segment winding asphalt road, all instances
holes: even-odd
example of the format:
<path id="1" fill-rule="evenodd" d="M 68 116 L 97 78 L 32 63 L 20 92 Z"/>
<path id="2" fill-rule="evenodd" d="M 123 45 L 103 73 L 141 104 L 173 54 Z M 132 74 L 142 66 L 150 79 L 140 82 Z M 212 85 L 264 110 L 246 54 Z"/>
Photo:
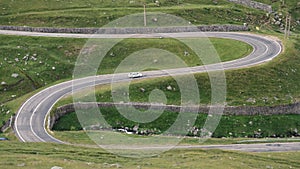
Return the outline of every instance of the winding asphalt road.
<path id="1" fill-rule="evenodd" d="M 142 38 L 166 36 L 167 37 L 179 38 L 198 37 L 211 37 L 235 39 L 250 44 L 254 49 L 252 53 L 243 58 L 232 61 L 209 65 L 187 68 L 169 69 L 168 72 L 174 75 L 212 71 L 220 70 L 222 69 L 226 70 L 242 68 L 261 64 L 270 61 L 281 53 L 282 49 L 280 42 L 272 38 L 263 36 L 246 33 L 231 33 L 219 32 L 199 33 L 195 32 L 191 33 L 179 33 L 157 34 L 146 34 L 136 35 L 120 34 L 116 35 L 102 34 L 95 35 L 81 34 L 46 33 L 26 32 L 8 31 L 0 30 L 0 34 L 30 36 L 57 37 L 84 38 L 122 38 L 137 37 Z M 44 142 L 65 143 L 51 136 L 46 129 L 46 118 L 54 104 L 61 98 L 67 94 L 71 93 L 73 89 L 78 90 L 91 86 L 111 83 L 113 77 L 115 82 L 127 81 L 132 80 L 127 77 L 127 73 L 122 73 L 120 74 L 95 76 L 69 81 L 52 86 L 39 92 L 27 100 L 22 106 L 17 113 L 14 125 L 14 129 L 18 138 L 23 142 Z M 299 144 L 295 143 L 291 144 L 287 143 L 286 146 L 272 146 L 265 144 L 261 144 L 256 147 L 245 145 L 207 146 L 202 146 L 202 148 L 215 148 L 234 150 L 253 151 L 266 150 L 270 151 L 270 147 L 276 147 L 273 151 L 300 150 Z M 146 75 L 142 78 L 151 78 L 167 76 L 169 75 L 165 71 L 150 71 L 146 72 L 142 72 Z M 184 148 L 190 148 L 188 145 Z"/>

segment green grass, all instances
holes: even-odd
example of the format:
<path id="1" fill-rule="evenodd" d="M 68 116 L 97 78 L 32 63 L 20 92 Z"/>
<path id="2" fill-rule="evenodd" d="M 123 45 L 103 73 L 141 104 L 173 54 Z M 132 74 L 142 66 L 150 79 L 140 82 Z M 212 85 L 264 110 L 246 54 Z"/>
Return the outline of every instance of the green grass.
<path id="1" fill-rule="evenodd" d="M 5 85 L 0 85 L 0 122 L 2 123 L 8 119 L 13 114 L 14 114 L 27 97 L 17 101 L 16 99 L 36 90 L 62 80 L 71 79 L 75 63 L 80 51 L 84 46 L 86 39 L 51 38 L 9 36 L 0 35 L 1 39 L 0 46 L 0 60 L 1 82 L 5 82 Z M 166 39 L 126 39 L 111 49 L 100 66 L 99 74 L 113 73 L 115 69 L 124 58 L 136 51 L 148 48 L 160 48 L 172 52 L 185 61 L 188 66 L 192 66 L 201 65 L 201 60 L 185 45 L 180 43 L 178 40 L 164 38 Z M 215 47 L 220 56 L 221 60 L 226 61 L 231 60 L 245 56 L 251 52 L 252 47 L 247 44 L 233 40 L 212 38 L 211 42 Z M 16 79 L 10 76 L 15 73 L 20 74 Z M 190 55 L 185 58 L 184 51 L 189 51 Z M 114 53 L 114 57 L 110 56 L 110 53 Z M 229 52 L 224 49 L 232 49 Z"/>
<path id="2" fill-rule="evenodd" d="M 201 150 L 197 149 L 191 150 L 172 150 L 156 156 L 148 158 L 135 159 L 120 157 L 108 153 L 103 150 L 83 147 L 78 147 L 63 145 L 40 143 L 16 143 L 12 142 L 6 143 L 0 143 L 0 167 L 8 169 L 23 168 L 27 169 L 32 168 L 40 169 L 45 168 L 50 168 L 54 166 L 59 166 L 65 168 L 72 168 L 76 169 L 87 168 L 111 168 L 116 166 L 116 163 L 123 168 L 133 169 L 138 168 L 152 169 L 157 168 L 211 168 L 215 169 L 222 168 L 238 168 L 242 165 L 244 169 L 250 168 L 264 168 L 268 167 L 279 168 L 299 168 L 300 166 L 299 160 L 300 153 L 296 152 L 276 153 L 250 153 L 234 152 L 215 150 Z"/>
<path id="3" fill-rule="evenodd" d="M 114 129 L 127 127 L 131 129 L 135 126 L 139 126 L 138 131 L 152 130 L 152 133 L 157 134 L 165 133 L 168 128 L 172 126 L 175 121 L 178 117 L 178 113 L 166 111 L 162 114 L 157 111 L 151 111 L 152 115 L 160 115 L 157 119 L 146 123 L 138 122 L 128 119 L 119 113 L 119 111 L 115 108 L 101 108 L 99 113 L 97 109 L 79 110 L 75 113 L 68 114 L 60 118 L 58 122 L 54 125 L 53 130 L 59 131 L 82 130 L 83 127 L 88 130 L 93 126 L 104 129 L 109 128 L 108 124 Z M 261 115 L 247 116 L 235 116 L 223 115 L 212 137 L 217 138 L 227 137 L 242 138 L 258 138 L 273 137 L 275 138 L 280 137 L 282 138 L 286 137 L 299 136 L 300 124 L 300 117 L 297 115 L 279 115 L 265 116 Z M 197 118 L 193 127 L 200 129 L 204 127 L 204 124 L 207 118 L 207 114 L 198 114 Z M 191 136 L 201 136 L 200 130 L 196 135 L 191 132 L 187 134 Z M 104 118 L 105 122 L 97 118 L 100 112 Z M 191 120 L 194 116 L 191 114 L 186 113 Z M 185 125 L 184 125 L 177 129 L 181 131 Z M 120 109 L 123 114 L 125 109 Z M 130 110 L 126 107 L 126 111 L 130 112 Z M 146 114 L 140 116 L 146 118 Z M 77 116 L 81 119 L 79 123 Z"/>
<path id="4" fill-rule="evenodd" d="M 0 104 L 14 99 L 13 95 L 17 95 L 14 97 L 19 97 L 29 92 L 37 89 L 48 84 L 62 79 L 71 78 L 73 71 L 75 62 L 78 56 L 80 51 L 83 47 L 85 39 L 44 38 L 7 36 L 1 35 L 2 40 L 0 43 L 1 48 L 0 59 L 1 82 L 6 82 L 6 85 L 2 85 L 0 88 L 1 95 Z M 114 53 L 116 57 L 112 57 L 108 54 L 103 61 L 102 65 L 100 65 L 102 73 L 113 73 L 113 71 L 124 58 L 136 51 L 148 48 L 160 48 L 172 52 L 185 61 L 188 66 L 193 66 L 200 65 L 201 61 L 199 59 L 188 47 L 176 40 L 168 39 L 152 39 L 146 40 L 142 39 L 126 39 L 111 49 L 109 53 Z M 211 41 L 219 53 L 221 60 L 226 61 L 236 59 L 245 56 L 251 52 L 252 48 L 247 44 L 232 40 L 211 38 Z M 188 51 L 192 54 L 188 57 L 184 57 L 184 51 Z M 16 79 L 10 76 L 14 73 L 20 74 Z M 230 49 L 230 53 L 225 49 Z M 52 70 L 54 66 L 56 70 Z"/>
<path id="5" fill-rule="evenodd" d="M 281 55 L 270 62 L 266 63 L 261 66 L 253 67 L 245 69 L 226 71 L 226 80 L 227 90 L 226 101 L 228 105 L 258 105 L 262 106 L 275 105 L 290 104 L 299 101 L 300 97 L 300 88 L 298 84 L 300 83 L 298 66 L 300 63 L 299 57 L 300 47 L 299 38 L 293 37 L 288 41 L 284 42 L 285 50 Z M 147 80 L 138 80 L 134 82 L 131 82 L 129 96 L 131 102 L 148 102 L 151 91 L 158 89 L 164 92 L 167 98 L 167 104 L 180 104 L 181 93 L 175 80 L 169 77 L 164 78 Z M 200 96 L 200 103 L 205 104 L 210 103 L 211 93 L 211 88 L 208 75 L 206 74 L 195 74 L 199 88 Z M 96 88 L 96 99 L 100 102 L 112 102 L 111 87 L 104 87 L 100 86 Z M 166 90 L 169 85 L 176 89 L 175 91 Z M 121 84 L 119 88 L 115 88 L 112 90 L 121 90 L 125 85 Z M 72 102 L 72 98 L 66 98 L 65 103 Z M 256 102 L 248 102 L 249 99 L 254 99 Z M 141 92 L 141 88 L 145 88 L 145 92 Z"/>
<path id="6" fill-rule="evenodd" d="M 91 8 L 103 8 L 126 7 L 142 7 L 145 2 L 151 7 L 155 7 L 155 6 L 152 0 L 136 0 L 130 3 L 129 1 L 115 0 L 114 1 L 108 0 L 100 0 L 102 1 L 94 0 L 79 0 L 57 1 L 51 0 L 47 1 L 29 0 L 27 4 L 17 1 L 3 0 L 1 2 L 1 6 L 6 9 L 3 9 L 3 15 L 8 14 L 13 14 L 31 12 L 38 12 L 58 10 L 78 9 Z M 207 5 L 216 5 L 212 1 L 200 0 L 186 0 L 182 1 L 182 0 L 177 1 L 171 0 L 160 0 L 160 6 L 173 6 L 185 4 L 186 5 L 198 4 Z M 225 0 L 219 0 L 219 5 L 228 4 Z"/>
<path id="7" fill-rule="evenodd" d="M 94 141 L 93 142 L 89 136 L 91 134 L 98 134 L 102 132 L 94 131 L 84 131 L 80 130 L 82 131 L 53 131 L 52 135 L 56 138 L 61 140 L 72 144 L 91 145 L 96 145 L 96 144 Z M 232 144 L 236 143 L 240 141 L 245 141 L 250 139 L 234 138 L 230 138 L 218 139 L 212 138 L 208 139 L 204 142 L 200 142 L 199 138 L 186 137 L 188 138 L 184 138 L 180 143 L 182 145 L 201 145 L 224 144 Z M 139 136 L 139 138 L 146 138 L 149 136 Z M 166 138 L 168 137 L 172 138 L 172 136 L 166 136 Z"/>
<path id="8" fill-rule="evenodd" d="M 0 18 L 1 25 L 37 26 L 64 27 L 101 27 L 109 23 L 114 20 L 124 16 L 136 13 L 142 13 L 143 9 L 141 1 L 133 1 L 136 3 L 129 4 L 128 1 L 115 1 L 105 0 L 101 2 L 95 0 L 85 1 L 72 0 L 64 2 L 60 2 L 52 1 L 42 2 L 35 0 L 31 0 L 30 5 L 25 5 L 19 2 L 5 0 L 0 3 L 0 8 L 3 9 L 2 15 Z M 194 0 L 184 1 L 163 1 L 159 7 L 149 1 L 147 11 L 150 12 L 163 12 L 181 17 L 197 25 L 202 24 L 241 24 L 245 22 L 257 25 L 263 22 L 267 22 L 263 12 L 227 2 L 224 0 L 219 0 L 217 5 L 211 1 L 198 1 Z M 130 20 L 125 26 L 133 26 L 136 20 Z M 150 26 L 152 22 L 150 18 L 148 23 Z M 143 25 L 142 21 L 139 25 Z"/>
<path id="9" fill-rule="evenodd" d="M 149 66 L 153 66 L 162 69 L 175 68 L 182 67 L 181 62 L 176 61 L 173 56 L 168 53 L 164 53 L 164 51 L 167 51 L 178 56 L 178 59 L 183 60 L 188 67 L 203 65 L 203 64 L 200 58 L 205 56 L 198 56 L 187 46 L 176 39 L 171 39 L 167 38 L 165 39 L 146 39 L 148 40 L 140 39 L 126 39 L 122 41 L 116 46 L 111 49 L 108 53 L 113 55 L 107 55 L 102 61 L 99 67 L 98 74 L 110 74 L 114 72 L 119 65 L 123 61 L 129 56 L 138 60 L 135 66 L 131 66 L 135 63 L 131 62 L 130 67 L 126 67 L 124 72 L 132 71 L 128 69 L 138 69 L 141 59 L 148 63 L 157 60 L 157 63 Z M 240 58 L 249 54 L 252 52 L 252 48 L 250 45 L 233 40 L 226 39 L 210 38 L 210 43 L 205 39 L 201 40 L 197 39 L 184 39 L 192 43 L 205 43 L 200 47 L 204 49 L 209 48 L 211 44 L 215 47 L 216 51 L 219 55 L 221 61 L 228 61 Z M 190 54 L 186 57 L 184 54 L 186 50 Z M 144 52 L 143 50 L 149 50 Z M 154 50 L 159 49 L 161 50 Z"/>
<path id="10" fill-rule="evenodd" d="M 46 27 L 101 27 L 121 17 L 129 15 L 143 12 L 143 6 L 144 2 L 147 2 L 147 12 L 162 12 L 180 17 L 196 25 L 215 24 L 239 24 L 248 23 L 252 29 L 258 26 L 262 29 L 273 30 L 280 32 L 279 27 L 270 24 L 273 16 L 267 16 L 265 12 L 254 9 L 251 9 L 238 4 L 230 3 L 225 0 L 212 1 L 198 0 L 181 0 L 177 1 L 173 0 L 161 0 L 159 7 L 150 0 L 145 1 L 141 0 L 136 0 L 131 3 L 128 1 L 122 1 L 118 0 L 114 1 L 108 0 L 103 0 L 100 2 L 95 0 L 81 1 L 75 0 L 63 1 L 45 1 L 31 0 L 26 4 L 14 1 L 5 0 L 0 2 L 0 9 L 2 9 L 2 14 L 0 17 L 0 21 L 1 25 L 16 25 L 23 26 Z M 281 12 L 285 14 L 287 10 L 292 14 L 293 18 L 292 24 L 295 32 L 299 32 L 299 25 L 296 24 L 296 20 L 299 19 L 299 5 L 296 0 L 287 1 L 285 6 L 280 5 L 280 0 L 274 3 L 269 0 L 259 0 L 260 2 L 264 2 L 272 5 L 276 11 Z M 143 20 L 132 19 L 130 20 L 126 19 L 121 25 L 113 25 L 122 27 L 135 26 L 143 26 Z M 157 24 L 152 21 L 153 16 L 148 16 L 148 26 L 157 26 Z M 175 23 L 168 22 L 164 22 L 165 26 L 170 26 Z"/>
<path id="11" fill-rule="evenodd" d="M 217 145 L 238 144 L 246 144 L 267 143 L 276 143 L 281 142 L 279 143 L 296 142 L 300 142 L 300 141 L 299 137 L 293 138 L 239 138 L 235 138 L 231 137 L 227 138 L 207 138 L 203 139 L 203 138 L 188 137 L 184 137 L 179 143 L 179 145 Z M 104 131 L 101 132 L 97 131 L 84 131 L 80 130 L 82 131 L 53 131 L 51 134 L 56 138 L 65 142 L 77 145 L 84 145 L 88 146 L 92 145 L 96 145 L 96 143 L 88 136 L 91 135 L 98 135 Z M 165 136 L 166 139 L 170 139 L 174 138 L 176 139 L 178 137 L 170 136 Z M 150 137 L 152 136 L 137 136 L 137 138 L 145 138 Z M 132 135 L 128 135 L 126 136 L 133 137 Z"/>
<path id="12" fill-rule="evenodd" d="M 1 96 L 0 103 L 4 103 L 18 97 L 35 90 L 48 84 L 63 79 L 70 78 L 73 70 L 76 59 L 81 48 L 85 41 L 86 40 L 80 39 L 76 40 L 70 39 L 46 38 L 28 37 L 7 36 L 1 35 L 0 50 L 0 60 L 1 82 L 5 82 L 6 84 L 0 87 Z M 20 75 L 16 78 L 12 77 L 13 72 Z M 11 95 L 17 95 L 14 97 Z"/>

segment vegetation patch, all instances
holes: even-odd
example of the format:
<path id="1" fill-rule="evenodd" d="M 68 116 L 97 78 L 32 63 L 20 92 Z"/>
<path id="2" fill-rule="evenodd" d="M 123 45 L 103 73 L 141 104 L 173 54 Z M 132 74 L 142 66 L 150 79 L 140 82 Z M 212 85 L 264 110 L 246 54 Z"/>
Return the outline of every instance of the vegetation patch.
<path id="1" fill-rule="evenodd" d="M 300 47 L 299 38 L 295 37 L 291 37 L 288 41 L 285 42 L 285 51 L 278 57 L 262 66 L 253 67 L 244 69 L 226 71 L 226 76 L 227 94 L 226 99 L 227 105 L 235 106 L 246 105 L 264 106 L 290 104 L 298 102 L 300 97 L 300 88 L 298 84 L 300 83 L 298 66 L 300 63 L 299 57 Z M 158 89 L 164 92 L 167 98 L 167 104 L 172 104 L 179 105 L 181 102 L 181 93 L 176 81 L 171 76 L 157 79 L 132 81 L 129 87 L 129 97 L 131 102 L 148 102 L 151 91 Z M 211 86 L 208 74 L 203 73 L 201 74 L 195 74 L 199 89 L 200 95 L 200 104 L 206 104 L 210 103 L 211 95 Z M 111 91 L 118 89 L 110 86 L 98 86 L 96 89 L 96 98 L 98 102 L 113 102 Z M 63 99 L 63 103 L 72 103 L 72 98 L 67 98 Z M 124 85 L 120 84 L 119 87 L 120 89 L 124 88 Z M 176 90 L 168 90 L 169 86 Z M 89 94 L 86 90 L 84 94 Z"/>
<path id="2" fill-rule="evenodd" d="M 272 137 L 274 138 L 295 137 L 299 136 L 298 130 L 300 129 L 300 119 L 299 115 L 278 115 L 266 116 L 262 115 L 246 116 L 232 116 L 226 115 L 222 116 L 219 124 L 214 133 L 205 133 L 204 125 L 207 118 L 206 114 L 199 113 L 195 122 L 189 131 L 188 136 L 199 136 L 208 135 L 217 138 L 227 137 L 248 138 L 259 138 Z M 128 119 L 119 113 L 118 111 L 125 112 L 125 108 L 121 109 L 119 107 L 119 111 L 115 108 L 100 108 L 100 112 L 96 109 L 81 110 L 77 110 L 77 113 L 70 113 L 60 118 L 53 128 L 53 130 L 60 131 L 76 131 L 84 129 L 87 130 L 104 130 L 113 128 L 114 129 L 125 129 L 129 131 L 133 131 L 140 135 L 159 134 L 170 134 L 166 132 L 173 124 L 178 117 L 178 113 L 167 111 L 161 114 L 159 111 L 151 111 L 151 116 L 160 115 L 158 118 L 148 123 L 138 123 Z M 186 125 L 192 125 L 187 122 L 186 121 L 178 131 L 183 131 Z M 100 113 L 104 117 L 105 121 L 98 118 Z M 193 114 L 189 113 L 185 114 L 191 118 L 193 118 Z M 142 111 L 140 115 L 141 117 L 145 117 L 148 115 L 143 115 Z M 127 108 L 126 108 L 127 113 L 131 111 Z M 80 119 L 80 123 L 77 118 L 77 114 Z"/>
<path id="3" fill-rule="evenodd" d="M 24 101 L 16 101 L 16 98 L 22 97 L 26 94 L 54 83 L 62 80 L 71 79 L 75 63 L 80 51 L 84 46 L 86 39 L 51 38 L 10 36 L 0 35 L 2 40 L 0 43 L 0 66 L 1 76 L 0 93 L 2 97 L 0 99 L 0 123 L 4 123 L 9 117 L 17 111 L 17 107 Z M 113 47 L 104 59 L 102 64 L 100 65 L 99 74 L 113 73 L 115 69 L 126 56 L 131 54 L 136 51 L 151 47 L 160 49 L 172 52 L 183 60 L 189 66 L 194 66 L 202 64 L 198 57 L 186 46 L 175 39 L 163 38 L 165 39 L 126 39 Z M 250 45 L 233 40 L 211 38 L 211 43 L 214 45 L 222 60 L 226 61 L 246 56 L 253 50 Z M 189 53 L 188 56 L 184 56 L 186 50 Z M 229 53 L 226 49 L 231 49 Z"/>
<path id="4" fill-rule="evenodd" d="M 266 166 L 277 168 L 299 168 L 300 166 L 299 160 L 300 152 L 273 153 L 251 153 L 235 152 L 216 150 L 185 149 L 177 150 L 172 150 L 153 157 L 146 158 L 135 158 L 131 159 L 110 154 L 104 150 L 97 148 L 77 147 L 69 145 L 64 145 L 44 143 L 18 143 L 14 142 L 4 143 L 4 142 L 0 144 L 0 164 L 1 168 L 11 169 L 20 168 L 37 168 L 35 169 L 50 168 L 56 166 L 64 168 L 80 169 L 85 168 L 114 168 L 119 167 L 131 169 L 142 168 L 150 169 L 161 168 L 172 168 L 176 167 L 181 168 L 236 168 L 242 165 L 244 169 L 257 168 L 266 168 Z"/>
<path id="5" fill-rule="evenodd" d="M 95 0 L 83 1 L 74 0 L 65 2 L 43 1 L 32 0 L 27 4 L 36 4 L 34 5 L 25 5 L 14 1 L 4 0 L 0 5 L 3 10 L 0 19 L 1 25 L 9 25 L 45 27 L 101 27 L 121 17 L 132 14 L 143 12 L 143 6 L 145 2 L 147 5 L 147 12 L 161 12 L 181 17 L 196 25 L 213 24 L 242 24 L 245 22 L 255 25 L 259 25 L 263 23 L 267 23 L 268 19 L 262 11 L 247 8 L 242 6 L 227 2 L 226 0 L 210 1 L 199 0 L 177 1 L 162 0 L 154 4 L 152 0 L 142 1 L 115 1 L 105 0 L 100 2 Z M 125 26 L 132 26 L 133 22 L 128 22 Z M 153 18 L 149 19 L 148 23 L 151 24 Z M 142 21 L 139 25 L 143 25 Z"/>

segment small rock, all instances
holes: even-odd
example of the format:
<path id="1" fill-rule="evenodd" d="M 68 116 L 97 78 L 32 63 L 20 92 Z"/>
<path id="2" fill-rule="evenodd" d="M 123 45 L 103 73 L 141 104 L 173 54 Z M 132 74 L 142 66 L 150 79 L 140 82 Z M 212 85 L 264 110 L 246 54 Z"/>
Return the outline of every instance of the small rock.
<path id="1" fill-rule="evenodd" d="M 189 56 L 189 52 L 188 51 L 184 51 L 184 56 Z"/>
<path id="2" fill-rule="evenodd" d="M 167 88 L 167 90 L 171 90 L 170 91 L 173 89 L 172 86 L 169 85 Z"/>
<path id="3" fill-rule="evenodd" d="M 11 76 L 11 77 L 16 78 L 20 75 L 16 73 L 13 73 Z"/>
<path id="4" fill-rule="evenodd" d="M 57 68 L 53 67 L 52 66 L 52 70 L 55 70 Z"/>
<path id="5" fill-rule="evenodd" d="M 141 93 L 142 92 L 145 92 L 145 89 L 144 88 L 140 88 Z"/>
<path id="6" fill-rule="evenodd" d="M 133 127 L 133 131 L 137 132 L 139 128 L 139 126 L 137 125 Z"/>
<path id="7" fill-rule="evenodd" d="M 31 59 L 34 61 L 38 60 L 37 59 L 36 57 L 32 56 L 31 55 Z"/>
<path id="8" fill-rule="evenodd" d="M 23 57 L 23 61 L 24 60 L 28 61 L 29 57 L 27 55 Z"/>
<path id="9" fill-rule="evenodd" d="M 21 164 L 16 165 L 19 167 L 24 167 L 25 165 L 25 163 L 21 163 Z"/>
<path id="10" fill-rule="evenodd" d="M 11 95 L 12 98 L 15 98 L 17 96 L 15 95 Z"/>
<path id="11" fill-rule="evenodd" d="M 266 166 L 267 169 L 273 169 L 273 167 L 271 166 Z"/>
<path id="12" fill-rule="evenodd" d="M 54 166 L 50 169 L 63 169 L 63 168 L 58 166 Z"/>
<path id="13" fill-rule="evenodd" d="M 276 25 L 280 25 L 282 23 L 280 21 L 276 21 L 275 24 Z"/>
<path id="14" fill-rule="evenodd" d="M 7 83 L 3 81 L 2 83 L 1 81 L 1 85 L 6 85 Z"/>
<path id="15" fill-rule="evenodd" d="M 252 98 L 250 98 L 245 102 L 252 103 L 256 103 L 256 99 Z"/>
<path id="16" fill-rule="evenodd" d="M 14 59 L 16 60 L 14 61 L 19 62 L 19 59 L 17 58 Z"/>

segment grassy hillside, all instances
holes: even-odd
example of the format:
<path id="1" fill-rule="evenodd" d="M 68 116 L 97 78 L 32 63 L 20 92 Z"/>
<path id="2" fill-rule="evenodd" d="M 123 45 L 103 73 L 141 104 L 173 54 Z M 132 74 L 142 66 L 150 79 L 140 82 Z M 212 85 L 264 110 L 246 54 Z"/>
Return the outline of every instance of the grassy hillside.
<path id="1" fill-rule="evenodd" d="M 242 24 L 245 22 L 256 25 L 259 25 L 267 21 L 267 19 L 263 12 L 257 10 L 251 9 L 222 0 L 215 1 L 211 0 L 206 1 L 190 0 L 164 0 L 160 1 L 159 5 L 155 4 L 152 0 L 123 1 L 119 0 L 113 1 L 109 0 L 95 1 L 97 0 L 81 1 L 76 0 L 62 1 L 45 1 L 31 0 L 26 4 L 16 1 L 4 0 L 0 2 L 0 9 L 3 9 L 0 18 L 1 25 L 37 26 L 38 27 L 44 26 L 55 27 L 101 27 L 118 18 L 131 14 L 143 12 L 143 3 L 147 2 L 147 12 L 163 12 L 181 17 L 194 24 Z M 153 21 L 149 18 L 149 23 Z"/>
<path id="2" fill-rule="evenodd" d="M 293 38 L 286 43 L 285 52 L 273 61 L 262 66 L 239 70 L 226 71 L 227 87 L 227 104 L 232 105 L 277 105 L 293 103 L 299 101 L 300 95 L 299 80 L 298 61 L 300 46 L 299 40 Z M 224 116 L 215 134 L 216 137 L 228 137 L 232 136 L 241 137 L 291 137 L 299 129 L 299 119 L 293 115 L 280 115 L 278 116 Z M 157 89 L 161 90 L 165 93 L 167 100 L 167 104 L 180 104 L 180 90 L 170 91 L 166 87 L 170 85 L 174 88 L 179 89 L 175 81 L 171 78 L 160 78 L 162 79 L 144 80 L 139 80 L 130 84 L 130 99 L 134 102 L 148 102 L 149 96 L 152 90 Z M 201 104 L 209 103 L 210 97 L 210 85 L 207 74 L 195 74 L 199 85 Z M 117 127 L 123 127 L 121 126 L 131 127 L 135 125 L 134 122 L 126 120 L 118 115 L 117 110 L 108 110 L 108 121 L 112 120 L 112 126 Z M 71 129 L 81 129 L 81 127 L 76 121 L 76 116 L 73 114 L 65 117 L 56 127 L 56 129 L 70 130 Z M 111 90 L 110 86 L 100 86 L 96 88 L 96 96 L 98 101 L 112 102 Z M 160 127 L 164 128 L 169 123 L 156 121 L 155 120 L 153 124 L 143 124 L 147 128 Z M 73 101 L 71 97 L 67 97 L 58 102 L 56 106 L 62 105 Z M 172 119 L 176 118 L 176 115 L 171 115 L 167 113 L 165 118 L 172 124 Z M 203 124 L 204 116 L 199 116 L 199 120 L 196 125 L 200 128 Z M 89 94 L 85 90 L 84 95 Z M 254 123 L 249 125 L 250 121 Z M 141 91 L 142 87 L 145 91 Z M 114 116 L 110 119 L 113 114 Z"/>
<path id="3" fill-rule="evenodd" d="M 2 72 L 0 76 L 1 80 L 0 91 L 1 96 L 0 101 L 0 119 L 1 123 L 10 117 L 18 107 L 24 100 L 15 101 L 15 99 L 20 97 L 26 94 L 63 79 L 71 79 L 76 60 L 87 39 L 50 38 L 28 37 L 8 36 L 0 35 L 1 39 L 0 46 L 0 71 Z M 198 57 L 185 45 L 180 43 L 179 40 L 166 39 L 127 39 L 121 42 L 110 50 L 100 66 L 99 74 L 109 73 L 113 73 L 115 69 L 124 58 L 136 51 L 151 47 L 163 49 L 172 52 L 185 61 L 188 66 L 194 66 L 202 64 Z M 252 47 L 247 44 L 232 40 L 220 39 L 212 38 L 211 41 L 219 54 L 221 60 L 226 61 L 242 57 L 247 55 L 252 51 Z M 184 51 L 188 51 L 191 54 L 188 56 L 184 56 Z M 114 53 L 114 58 L 109 54 Z M 15 75 L 18 77 L 11 77 Z"/>
<path id="4" fill-rule="evenodd" d="M 300 71 L 298 71 L 300 46 L 299 38 L 291 38 L 290 40 L 285 42 L 285 52 L 272 61 L 260 66 L 239 70 L 226 71 L 227 95 L 227 105 L 271 105 L 290 104 L 299 101 L 300 97 L 300 91 L 299 82 Z M 179 104 L 181 100 L 180 90 L 170 91 L 167 88 L 169 85 L 178 89 L 175 79 L 170 78 L 159 78 L 161 79 L 145 80 L 139 80 L 130 84 L 130 99 L 134 102 L 147 102 L 150 92 L 155 89 L 162 90 L 166 95 L 168 100 L 168 104 Z M 211 93 L 210 84 L 207 74 L 195 74 L 199 87 L 201 103 L 206 104 L 210 102 Z M 96 93 L 97 101 L 104 102 L 112 101 L 111 91 L 111 87 L 100 87 L 97 88 Z M 72 98 L 68 98 L 62 103 L 72 102 Z M 145 92 L 141 92 L 141 88 L 145 88 Z"/>
<path id="5" fill-rule="evenodd" d="M 278 153 L 250 153 L 232 152 L 216 150 L 173 150 L 150 158 L 142 159 L 134 159 L 119 157 L 108 153 L 103 150 L 83 147 L 77 147 L 65 145 L 38 143 L 29 143 L 25 144 L 19 143 L 6 143 L 2 142 L 0 145 L 0 168 L 12 169 L 19 168 L 29 169 L 33 168 L 38 169 L 50 168 L 56 166 L 75 169 L 90 168 L 125 168 L 132 169 L 141 168 L 145 169 L 168 168 L 210 168 L 214 169 L 233 168 L 237 168 L 242 167 L 246 169 L 255 168 L 299 168 L 300 166 L 299 160 L 300 153 L 296 152 Z"/>
<path id="6" fill-rule="evenodd" d="M 26 37 L 8 36 L 0 35 L 2 41 L 0 43 L 0 61 L 1 81 L 0 92 L 1 94 L 0 103 L 4 103 L 8 101 L 12 100 L 46 85 L 62 79 L 71 78 L 73 73 L 74 65 L 81 49 L 84 47 L 85 39 L 51 38 Z M 113 73 L 115 68 L 119 65 L 121 61 L 129 55 L 137 51 L 149 48 L 158 48 L 169 51 L 180 57 L 189 66 L 193 66 L 202 65 L 202 64 L 198 57 L 188 47 L 177 40 L 164 38 L 166 39 L 126 39 L 111 49 L 100 65 L 100 74 Z M 233 40 L 220 39 L 212 38 L 211 41 L 219 54 L 222 61 L 227 61 L 243 57 L 250 53 L 253 49 L 250 45 Z M 189 51 L 189 56 L 184 56 L 185 51 Z M 113 57 L 109 54 L 113 53 Z M 17 77 L 13 77 L 14 73 Z"/>
<path id="7" fill-rule="evenodd" d="M 275 138 L 282 137 L 287 137 L 300 136 L 298 132 L 300 129 L 300 119 L 299 115 L 276 115 L 270 116 L 256 115 L 254 116 L 223 116 L 216 130 L 211 136 L 215 138 L 229 137 L 240 138 L 260 138 L 271 137 Z M 122 128 L 132 128 L 135 126 L 139 126 L 139 132 L 147 130 L 150 131 L 149 134 L 160 134 L 167 130 L 175 121 L 177 119 L 178 113 L 166 111 L 162 114 L 159 112 L 153 111 L 150 113 L 161 115 L 159 117 L 160 118 L 148 123 L 140 123 L 132 121 L 121 115 L 116 108 L 100 108 L 102 116 L 104 117 L 107 123 L 115 129 Z M 105 125 L 98 119 L 92 118 L 88 118 L 85 120 L 85 124 L 80 124 L 75 113 L 71 113 L 65 116 L 64 116 L 54 125 L 53 130 L 58 131 L 75 131 L 82 130 L 82 126 L 87 129 L 92 128 L 89 126 L 98 126 L 100 128 L 105 128 Z M 197 120 L 193 126 L 199 129 L 203 128 L 207 115 L 202 114 L 198 114 Z M 87 117 L 97 117 L 98 112 L 92 108 L 88 110 L 78 110 L 78 114 L 83 114 Z M 194 130 L 187 135 L 194 136 L 200 136 L 201 132 L 194 133 Z M 190 118 L 194 117 L 192 114 Z M 277 125 L 279 124 L 286 124 L 284 125 Z"/>
<path id="8" fill-rule="evenodd" d="M 285 16 L 286 16 L 288 12 L 291 16 L 292 17 L 291 26 L 292 31 L 298 33 L 300 32 L 300 4 L 298 0 L 256 0 L 256 1 L 271 5 L 272 6 L 274 11 L 279 18 L 283 20 L 282 22 L 285 26 Z M 271 23 L 273 20 L 273 25 L 275 29 L 278 29 L 278 26 L 274 26 L 274 20 L 275 14 L 272 14 L 270 18 Z M 283 27 L 282 30 L 284 29 Z M 276 20 L 278 20 L 277 18 Z"/>

